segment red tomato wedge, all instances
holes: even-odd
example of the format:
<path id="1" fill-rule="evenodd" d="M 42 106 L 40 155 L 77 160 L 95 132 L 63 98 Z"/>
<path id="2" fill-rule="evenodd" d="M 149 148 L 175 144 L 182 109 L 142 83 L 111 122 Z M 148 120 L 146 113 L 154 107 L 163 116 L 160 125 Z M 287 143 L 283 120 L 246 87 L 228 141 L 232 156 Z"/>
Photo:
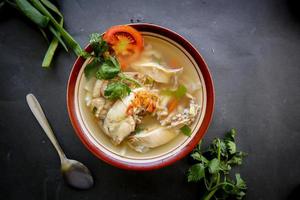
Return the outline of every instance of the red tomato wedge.
<path id="1" fill-rule="evenodd" d="M 128 65 L 139 57 L 144 45 L 143 38 L 140 32 L 128 25 L 117 25 L 119 26 L 114 26 L 108 29 L 104 35 L 103 37 L 105 41 L 109 43 L 114 51 L 121 65 L 122 69 L 125 69 Z"/>

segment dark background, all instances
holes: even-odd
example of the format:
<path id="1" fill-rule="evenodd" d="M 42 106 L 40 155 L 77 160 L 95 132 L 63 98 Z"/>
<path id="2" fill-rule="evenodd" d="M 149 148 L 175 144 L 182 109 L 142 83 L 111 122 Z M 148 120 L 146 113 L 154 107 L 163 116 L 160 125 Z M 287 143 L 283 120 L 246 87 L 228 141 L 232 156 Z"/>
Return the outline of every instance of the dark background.
<path id="1" fill-rule="evenodd" d="M 102 32 L 111 25 L 141 21 L 158 24 L 174 30 L 191 41 L 202 54 L 210 67 L 214 81 L 216 93 L 216 103 L 213 121 L 204 138 L 204 143 L 208 144 L 214 137 L 221 137 L 225 131 L 234 126 L 238 131 L 238 144 L 240 149 L 249 153 L 242 167 L 238 169 L 248 185 L 247 199 L 256 200 L 297 199 L 297 189 L 300 183 L 300 21 L 297 15 L 300 11 L 296 1 L 278 0 L 237 0 L 145 1 L 100 1 L 66 0 L 57 3 L 65 17 L 66 28 L 83 47 L 87 42 L 90 32 Z M 12 10 L 1 8 L 0 35 L 0 147 L 1 164 L 0 187 L 0 199 L 18 200 L 23 199 L 73 199 L 200 199 L 201 192 L 197 184 L 187 184 L 185 175 L 190 163 L 186 158 L 168 167 L 155 171 L 144 172 L 124 171 L 108 165 L 90 154 L 75 135 L 69 120 L 66 108 L 66 87 L 69 73 L 76 56 L 72 53 L 68 54 L 61 49 L 56 54 L 53 68 L 49 70 L 42 69 L 41 64 L 47 45 L 40 33 L 33 25 Z M 96 186 L 88 191 L 78 191 L 71 189 L 64 184 L 59 171 L 59 159 L 50 143 L 31 113 L 25 101 L 25 95 L 30 92 L 34 93 L 42 105 L 64 150 L 69 157 L 80 160 L 90 168 L 96 179 Z"/>

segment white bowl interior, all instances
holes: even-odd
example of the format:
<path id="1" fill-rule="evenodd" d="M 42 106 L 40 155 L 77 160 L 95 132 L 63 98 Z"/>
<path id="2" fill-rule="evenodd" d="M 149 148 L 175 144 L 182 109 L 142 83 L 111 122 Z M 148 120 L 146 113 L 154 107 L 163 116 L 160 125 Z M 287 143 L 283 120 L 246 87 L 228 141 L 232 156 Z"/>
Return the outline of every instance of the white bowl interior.
<path id="1" fill-rule="evenodd" d="M 113 145 L 108 137 L 102 132 L 97 123 L 97 122 L 92 114 L 85 104 L 85 92 L 84 88 L 86 81 L 86 79 L 83 73 L 83 70 L 86 64 L 82 67 L 77 79 L 75 89 L 75 96 L 76 114 L 78 117 L 81 125 L 88 136 L 90 141 L 102 151 L 110 156 L 119 160 L 134 162 L 151 162 L 163 159 L 176 153 L 182 149 L 196 134 L 203 120 L 206 107 L 206 95 L 205 84 L 201 72 L 192 56 L 177 43 L 167 38 L 160 35 L 148 32 L 142 32 L 146 44 L 151 44 L 154 49 L 158 49 L 162 54 L 164 59 L 168 61 L 169 60 L 175 58 L 177 59 L 180 65 L 184 67 L 184 73 L 181 75 L 184 80 L 192 80 L 196 83 L 201 83 L 202 87 L 195 94 L 197 103 L 201 106 L 201 110 L 192 126 L 193 133 L 190 137 L 180 134 L 170 142 L 157 148 L 152 149 L 145 153 L 139 153 L 133 150 L 124 143 L 118 146 Z"/>

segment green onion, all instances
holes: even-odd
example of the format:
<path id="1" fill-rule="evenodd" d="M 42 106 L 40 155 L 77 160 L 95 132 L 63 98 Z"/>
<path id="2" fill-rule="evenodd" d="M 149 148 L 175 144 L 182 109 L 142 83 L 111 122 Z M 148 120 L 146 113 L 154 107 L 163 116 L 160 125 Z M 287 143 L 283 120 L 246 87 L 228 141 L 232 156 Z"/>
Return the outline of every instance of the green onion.
<path id="1" fill-rule="evenodd" d="M 49 67 L 53 58 L 55 52 L 57 48 L 58 44 L 59 43 L 57 38 L 55 37 L 54 37 L 51 42 L 45 55 L 44 59 L 42 63 L 42 67 L 47 68 Z"/>
<path id="2" fill-rule="evenodd" d="M 180 128 L 181 132 L 187 136 L 191 136 L 192 133 L 190 128 L 188 127 L 190 126 L 185 125 L 184 126 Z"/>
<path id="3" fill-rule="evenodd" d="M 72 37 L 65 29 L 60 26 L 60 25 L 51 14 L 43 5 L 39 0 L 31 0 L 32 4 L 43 14 L 48 17 L 54 26 L 64 39 L 65 42 L 70 46 L 77 56 L 81 56 L 82 52 L 82 50 L 80 46 Z"/>
<path id="4" fill-rule="evenodd" d="M 50 33 L 51 32 L 54 36 L 54 38 L 55 36 L 61 45 L 62 45 L 66 52 L 68 52 L 68 49 L 66 45 L 62 39 L 59 32 L 58 32 L 51 26 L 49 26 Z"/>
<path id="5" fill-rule="evenodd" d="M 22 11 L 24 15 L 28 17 L 28 18 L 39 26 L 43 28 L 47 27 L 49 20 L 49 18 L 48 17 L 43 15 L 34 7 L 26 0 L 15 0 L 16 4 L 21 11 Z"/>
<path id="6" fill-rule="evenodd" d="M 47 0 L 40 0 L 43 4 L 59 16 L 61 17 L 59 18 L 63 18 L 63 16 L 56 6 L 49 1 Z"/>

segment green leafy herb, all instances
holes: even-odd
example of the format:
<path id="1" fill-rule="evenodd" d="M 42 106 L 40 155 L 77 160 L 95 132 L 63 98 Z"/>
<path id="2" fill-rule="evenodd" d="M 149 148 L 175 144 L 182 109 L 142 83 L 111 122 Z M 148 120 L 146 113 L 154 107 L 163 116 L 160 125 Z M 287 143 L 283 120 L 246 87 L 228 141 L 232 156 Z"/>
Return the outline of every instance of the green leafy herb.
<path id="1" fill-rule="evenodd" d="M 191 132 L 192 134 L 190 127 L 186 125 L 184 125 L 184 126 L 180 128 L 181 132 L 187 136 L 191 136 Z"/>
<path id="2" fill-rule="evenodd" d="M 228 132 L 223 140 L 218 138 L 214 139 L 207 149 L 202 151 L 200 144 L 195 148 L 191 156 L 197 163 L 191 166 L 188 172 L 187 176 L 188 182 L 200 182 L 205 186 L 206 190 L 202 198 L 204 200 L 208 200 L 212 198 L 217 199 L 243 199 L 247 188 L 246 184 L 239 174 L 235 174 L 235 181 L 231 180 L 229 173 L 233 166 L 242 164 L 242 160 L 246 154 L 240 151 L 237 151 L 235 141 L 236 132 L 234 128 L 229 132 Z"/>
<path id="3" fill-rule="evenodd" d="M 120 66 L 118 62 L 114 57 L 111 56 L 103 62 L 101 66 L 96 73 L 96 78 L 99 79 L 104 79 L 106 80 L 111 79 L 118 75 L 120 71 Z"/>
<path id="4" fill-rule="evenodd" d="M 202 179 L 203 177 L 204 179 L 205 173 L 205 165 L 202 163 L 198 163 L 196 164 L 195 164 L 191 167 L 190 168 L 188 172 L 188 182 L 196 182 Z"/>
<path id="5" fill-rule="evenodd" d="M 143 85 L 136 80 L 127 76 L 123 73 L 119 73 L 118 75 L 121 79 L 122 80 L 126 80 L 133 83 L 138 87 L 141 87 Z"/>
<path id="6" fill-rule="evenodd" d="M 101 35 L 98 33 L 92 33 L 90 36 L 90 44 L 92 47 L 95 54 L 95 56 L 103 56 L 101 55 L 109 49 L 109 47 L 106 41 L 103 40 Z"/>
<path id="7" fill-rule="evenodd" d="M 187 88 L 183 85 L 179 85 L 177 89 L 176 90 L 172 90 L 168 89 L 164 90 L 161 92 L 162 94 L 176 97 L 178 99 L 182 98 L 186 93 L 187 92 Z"/>
<path id="8" fill-rule="evenodd" d="M 136 126 L 136 127 L 133 133 L 136 134 L 137 134 L 143 131 L 144 129 L 144 128 L 140 126 Z"/>
<path id="9" fill-rule="evenodd" d="M 179 86 L 175 92 L 174 91 L 174 96 L 179 99 L 183 97 L 186 93 L 187 92 L 187 88 L 183 85 L 179 85 Z"/>
<path id="10" fill-rule="evenodd" d="M 87 79 L 88 78 L 95 77 L 96 73 L 100 67 L 101 64 L 98 58 L 94 58 L 89 64 L 88 63 L 84 69 L 84 73 Z"/>
<path id="11" fill-rule="evenodd" d="M 107 87 L 104 92 L 104 96 L 109 99 L 114 100 L 122 98 L 130 94 L 131 90 L 127 85 L 121 82 L 111 82 Z"/>

